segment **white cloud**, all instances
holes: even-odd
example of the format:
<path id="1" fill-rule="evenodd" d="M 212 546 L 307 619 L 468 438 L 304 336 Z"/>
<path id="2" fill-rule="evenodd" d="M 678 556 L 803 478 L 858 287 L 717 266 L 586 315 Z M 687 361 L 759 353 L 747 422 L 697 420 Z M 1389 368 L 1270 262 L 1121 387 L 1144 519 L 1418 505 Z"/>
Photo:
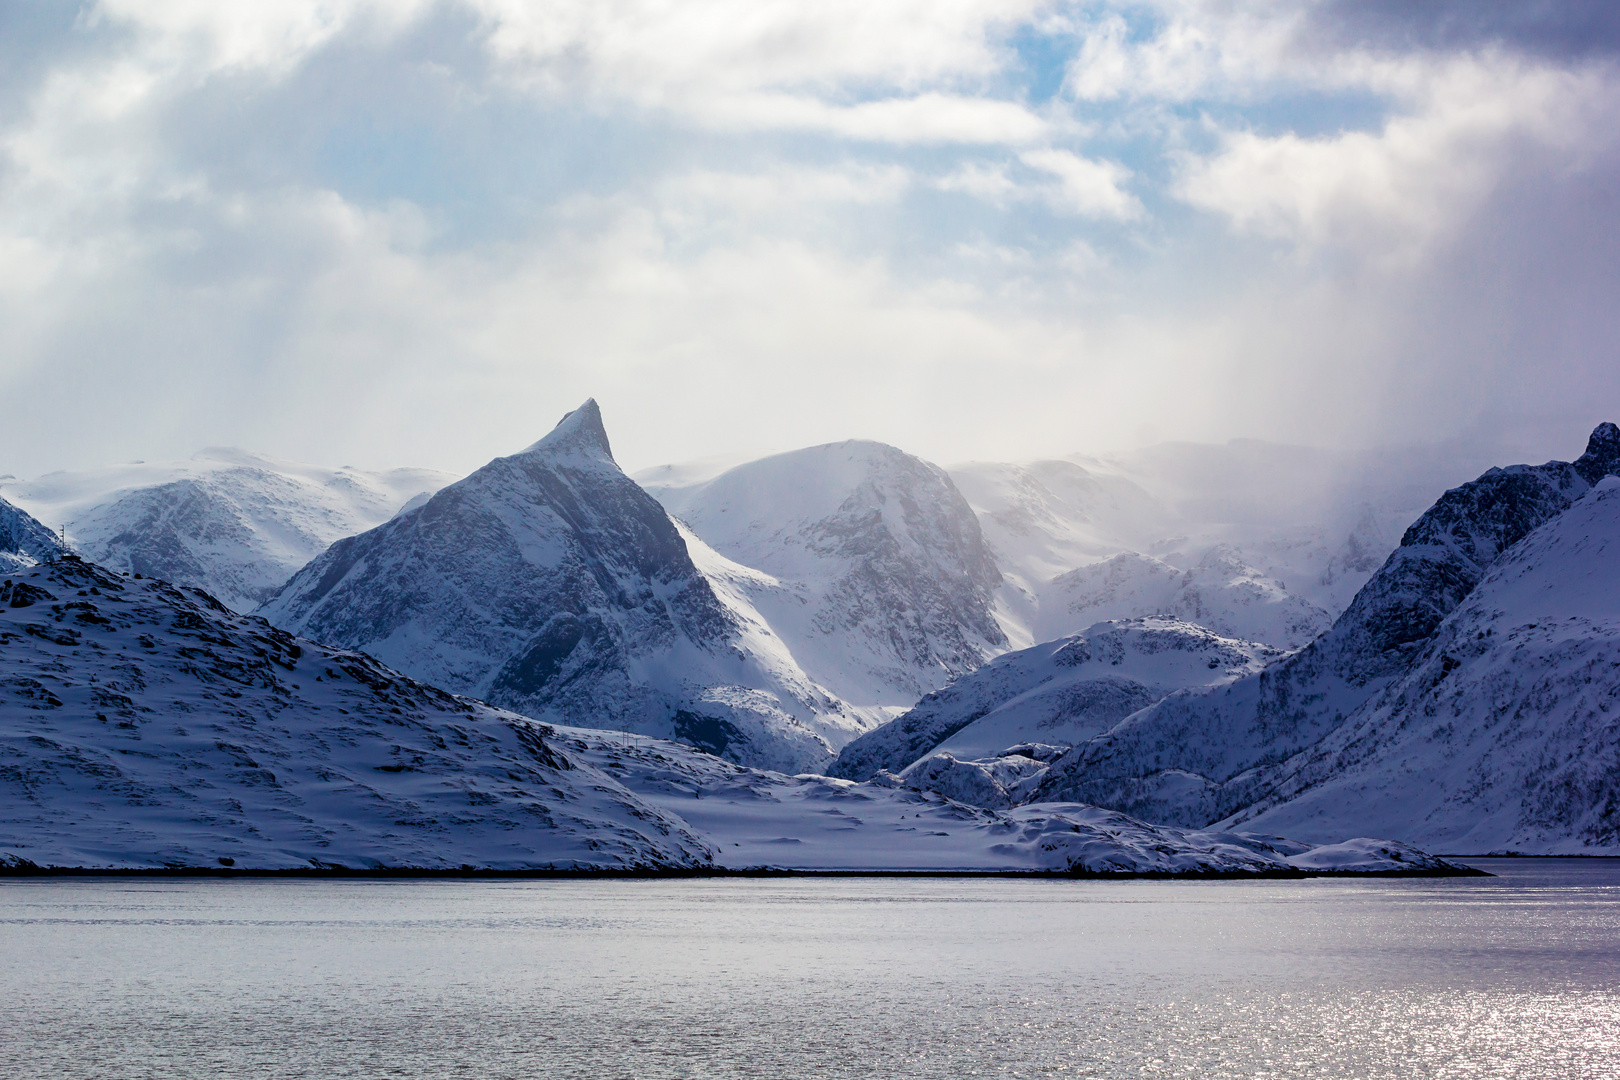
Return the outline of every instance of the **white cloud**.
<path id="1" fill-rule="evenodd" d="M 1015 202 L 1042 202 L 1060 215 L 1096 219 L 1129 220 L 1143 216 L 1142 203 L 1121 186 L 1133 173 L 1118 162 L 1086 158 L 1071 151 L 1049 147 L 1021 152 L 1016 160 L 1028 171 L 1015 177 L 1011 161 L 968 160 L 932 183 L 939 189 L 969 195 L 999 207 Z"/>
<path id="2" fill-rule="evenodd" d="M 789 130 L 822 132 L 850 139 L 898 144 L 1025 144 L 1039 140 L 1048 133 L 1048 123 L 1017 103 L 949 94 L 928 93 L 906 98 L 888 98 L 849 105 L 832 104 L 810 97 L 771 93 L 759 93 L 714 99 L 692 109 L 692 120 L 704 127 L 737 130 Z"/>
<path id="3" fill-rule="evenodd" d="M 1142 207 L 1139 201 L 1121 188 L 1120 184 L 1131 176 L 1130 170 L 1116 162 L 1088 159 L 1066 150 L 1048 149 L 1025 151 L 1020 157 L 1024 164 L 1058 178 L 1059 186 L 1048 198 L 1059 211 L 1088 217 L 1127 220 L 1141 215 Z"/>
<path id="4" fill-rule="evenodd" d="M 1176 191 L 1190 204 L 1225 215 L 1235 227 L 1307 245 L 1334 244 L 1383 258 L 1410 259 L 1470 218 L 1524 148 L 1566 154 L 1592 138 L 1613 139 L 1607 129 L 1615 89 L 1597 75 L 1532 66 L 1497 56 L 1454 60 L 1439 71 L 1423 71 L 1411 112 L 1390 118 L 1379 132 L 1352 131 L 1311 139 L 1292 133 L 1265 136 L 1251 131 L 1225 131 L 1214 155 L 1186 157 Z"/>
<path id="5" fill-rule="evenodd" d="M 193 77 L 225 70 L 260 70 L 283 74 L 344 31 L 362 24 L 383 32 L 396 32 L 431 8 L 433 0 L 259 0 L 243 4 L 223 4 L 206 0 L 99 0 L 84 20 L 90 28 L 103 20 L 136 27 L 142 35 L 142 50 L 150 62 L 171 72 L 187 72 Z"/>
<path id="6" fill-rule="evenodd" d="M 491 49 L 506 62 L 533 78 L 567 82 L 585 81 L 652 103 L 700 87 L 704 94 L 840 86 L 886 87 L 912 92 L 958 80 L 979 80 L 997 73 L 1005 60 L 993 43 L 997 30 L 1015 26 L 1041 5 L 1040 0 L 829 0 L 811 5 L 794 0 L 555 0 L 546 4 L 515 0 L 467 0 L 489 19 Z"/>
<path id="7" fill-rule="evenodd" d="M 452 6 L 477 16 L 502 79 L 539 93 L 630 104 L 674 114 L 697 126 L 730 130 L 816 131 L 847 138 L 894 143 L 1031 143 L 1044 137 L 1049 124 L 1017 101 L 988 96 L 982 91 L 1008 61 L 995 39 L 1040 6 L 1040 0 L 863 0 L 806 4 L 790 0 L 567 0 L 457 0 Z M 242 7 L 197 0 L 101 0 L 93 17 L 136 27 L 142 36 L 141 59 L 149 71 L 188 85 L 223 70 L 254 70 L 281 76 L 345 32 L 366 31 L 379 38 L 396 33 L 435 8 L 429 0 L 266 0 Z"/>
<path id="8" fill-rule="evenodd" d="M 1297 28 L 1308 5 L 1274 0 L 1163 0 L 1155 5 L 1159 22 L 1154 33 L 1135 37 L 1122 14 L 1106 12 L 1077 26 L 1082 45 L 1066 68 L 1065 90 L 1085 102 L 1127 98 L 1184 101 L 1208 95 L 1220 97 L 1250 94 L 1257 85 L 1283 78 L 1312 82 L 1331 77 L 1332 58 L 1302 58 L 1294 47 Z"/>
<path id="9" fill-rule="evenodd" d="M 1019 185 L 1010 176 L 1010 164 L 1006 162 L 966 161 L 946 176 L 938 179 L 935 183 L 942 190 L 964 193 L 991 203 L 1000 204 L 1020 193 Z"/>
<path id="10" fill-rule="evenodd" d="M 29 403 L 7 426 L 4 472 L 187 451 L 208 442 L 240 442 L 295 458 L 467 465 L 526 443 L 586 394 L 601 396 L 627 461 L 856 436 L 880 437 L 937 458 L 1057 453 L 1128 439 L 1145 421 L 1178 438 L 1358 439 L 1424 423 L 1454 428 L 1488 400 L 1563 394 L 1615 385 L 1597 332 L 1542 351 L 1547 328 L 1604 326 L 1612 227 L 1508 233 L 1516 213 L 1580 198 L 1585 154 L 1613 146 L 1614 74 L 1604 67 L 1558 69 L 1489 55 L 1306 53 L 1288 44 L 1295 11 L 1251 0 L 1165 1 L 1147 37 L 1095 8 L 963 0 L 809 4 L 779 0 L 404 3 L 268 0 L 250 8 L 178 0 L 105 0 L 71 47 L 0 111 L 0 395 Z M 1032 12 L 1046 29 L 1075 25 L 1086 41 L 1057 101 L 1029 106 L 1008 34 Z M 1241 232 L 1373 257 L 1290 261 L 1173 214 L 1148 223 L 1144 204 L 1168 190 Z M 1300 89 L 1351 98 L 1369 131 L 1289 132 L 1282 121 Z M 1509 274 L 1524 250 L 1550 268 L 1545 287 L 1522 276 L 1481 292 L 1472 266 Z M 1535 374 L 1494 337 L 1505 322 L 1538 348 Z M 429 13 L 468 37 L 447 43 L 405 33 Z M 1596 254 L 1566 273 L 1566 254 L 1588 235 Z M 493 138 L 439 138 L 458 123 Z M 1205 104 L 1222 126 L 1187 119 Z"/>

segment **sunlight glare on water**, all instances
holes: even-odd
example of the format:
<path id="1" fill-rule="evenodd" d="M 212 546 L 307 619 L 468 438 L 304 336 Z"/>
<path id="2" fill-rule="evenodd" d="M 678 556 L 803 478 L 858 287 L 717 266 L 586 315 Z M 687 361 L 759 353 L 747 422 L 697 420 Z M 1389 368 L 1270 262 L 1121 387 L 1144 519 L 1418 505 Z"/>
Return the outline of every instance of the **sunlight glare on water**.
<path id="1" fill-rule="evenodd" d="M 57 1077 L 962 1077 L 1620 1077 L 1620 866 L 1609 860 L 1484 860 L 1496 879 L 1221 882 L 1117 882 L 979 879 L 840 879 L 428 882 L 56 879 L 0 883 L 0 1076 Z"/>

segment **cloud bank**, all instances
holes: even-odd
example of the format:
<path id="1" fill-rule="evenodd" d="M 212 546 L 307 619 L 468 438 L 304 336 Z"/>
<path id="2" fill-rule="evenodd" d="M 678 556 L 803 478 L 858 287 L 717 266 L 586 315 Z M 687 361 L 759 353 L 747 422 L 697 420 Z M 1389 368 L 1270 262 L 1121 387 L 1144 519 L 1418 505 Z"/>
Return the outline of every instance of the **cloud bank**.
<path id="1" fill-rule="evenodd" d="M 246 7 L 165 0 L 13 5 L 0 33 L 0 387 L 10 403 L 0 474 L 172 455 L 219 443 L 330 463 L 472 466 L 526 444 L 586 395 L 602 400 L 626 464 L 859 436 L 884 439 L 942 461 L 1104 449 L 1152 439 L 1257 437 L 1335 446 L 1485 437 L 1551 457 L 1620 407 L 1617 318 L 1617 20 L 1600 4 L 1203 3 L 835 3 L 270 0 Z"/>

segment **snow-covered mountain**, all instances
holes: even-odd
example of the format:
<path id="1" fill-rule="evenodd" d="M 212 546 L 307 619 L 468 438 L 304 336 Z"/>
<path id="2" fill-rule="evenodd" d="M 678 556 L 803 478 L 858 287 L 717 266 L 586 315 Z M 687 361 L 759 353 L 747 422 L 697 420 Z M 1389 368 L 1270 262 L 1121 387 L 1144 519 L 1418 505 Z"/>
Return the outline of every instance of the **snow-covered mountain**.
<path id="1" fill-rule="evenodd" d="M 1090 470 L 1071 460 L 1045 460 L 1022 464 L 978 461 L 949 468 L 950 476 L 974 511 L 1004 573 L 1016 587 L 1034 593 L 1047 581 L 1072 569 L 1095 562 L 1122 551 L 1143 550 L 1167 536 L 1174 536 L 1178 523 L 1174 513 L 1133 480 L 1107 472 Z"/>
<path id="2" fill-rule="evenodd" d="M 0 846 L 12 861 L 74 866 L 240 865 L 245 866 L 371 865 L 537 867 L 707 865 L 713 849 L 675 818 L 658 811 L 520 718 L 403 678 L 362 655 L 294 638 L 258 619 L 233 614 L 203 592 L 120 575 L 72 557 L 11 575 L 0 586 L 0 633 L 6 658 L 0 704 Z"/>
<path id="3" fill-rule="evenodd" d="M 416 678 L 551 722 L 634 731 L 688 743 L 746 764 L 795 772 L 822 767 L 841 744 L 871 725 L 810 679 L 744 595 L 761 576 L 727 562 L 682 533 L 659 504 L 619 470 L 611 454 L 598 406 L 592 400 L 566 416 L 551 434 L 519 454 L 500 458 L 370 532 L 340 540 L 293 577 L 259 612 L 283 629 L 365 652 Z"/>
<path id="4" fill-rule="evenodd" d="M 1447 615 L 1403 675 L 1318 744 L 1273 770 L 1281 777 L 1262 798 L 1232 819 L 1265 829 L 1284 828 L 1303 838 L 1376 828 L 1430 848 L 1463 852 L 1591 853 L 1620 851 L 1620 477 L 1611 476 L 1505 552 L 1459 606 Z"/>
<path id="5" fill-rule="evenodd" d="M 1159 613 L 1203 626 L 1225 636 L 1268 643 L 1283 649 L 1297 649 L 1314 640 L 1332 624 L 1328 613 L 1307 600 L 1289 593 L 1283 585 L 1243 561 L 1241 552 L 1222 543 L 1209 548 L 1196 563 L 1183 569 L 1148 555 L 1128 551 L 1055 577 L 1045 586 L 1035 631 L 1042 635 L 1054 629 L 1101 620 L 1138 617 L 1143 612 Z"/>
<path id="6" fill-rule="evenodd" d="M 943 469 L 876 442 L 853 441 L 809 448 L 749 462 L 700 483 L 678 484 L 679 472 L 667 467 L 640 474 L 651 493 L 705 542 L 733 562 L 760 572 L 736 584 L 787 645 L 802 666 L 821 684 L 874 719 L 882 719 L 1007 648 L 1008 641 L 992 606 L 1001 578 L 974 514 Z"/>
<path id="7" fill-rule="evenodd" d="M 134 463 L 85 472 L 56 472 L 28 482 L 6 482 L 7 497 L 46 522 L 67 524 L 70 544 L 85 556 L 109 567 L 203 588 L 238 611 L 250 611 L 334 540 L 382 524 L 410 500 L 437 490 L 455 477 L 432 470 L 406 468 L 375 472 L 351 468 L 331 469 L 286 462 L 234 449 L 213 448 L 179 463 Z"/>
<path id="8" fill-rule="evenodd" d="M 1246 563 L 1291 593 L 1337 617 L 1397 544 L 1406 526 L 1460 476 L 1473 474 L 1499 457 L 1478 446 L 1442 445 L 1387 447 L 1368 450 L 1333 450 L 1238 439 L 1222 444 L 1167 442 L 1101 458 L 1074 457 L 1087 470 L 1136 483 L 1168 511 L 1169 525 L 1133 548 L 1184 568 L 1193 565 L 1215 544 L 1228 545 Z"/>
<path id="9" fill-rule="evenodd" d="M 58 557 L 64 550 L 57 536 L 32 516 L 3 499 L 0 499 L 0 573 L 29 566 Z"/>
<path id="10" fill-rule="evenodd" d="M 995 759 L 999 752 L 1019 744 L 1066 749 L 1108 730 L 1125 717 L 1175 691 L 1225 683 L 1257 672 L 1283 654 L 1266 645 L 1222 637 L 1203 627 L 1169 618 L 1100 622 L 1077 634 L 1001 656 L 922 699 L 912 710 L 844 747 L 830 774 L 863 781 L 883 770 L 900 773 L 927 757 L 949 754 L 955 759 Z"/>
<path id="11" fill-rule="evenodd" d="M 358 653 L 322 646 L 229 611 L 203 591 L 117 574 L 71 556 L 13 572 L 0 582 L 0 642 L 8 662 L 0 688 L 0 867 L 152 867 L 687 868 L 768 866 L 871 869 L 1053 870 L 1086 873 L 1448 872 L 1449 866 L 1404 846 L 1369 841 L 1314 847 L 1277 838 L 1157 827 L 1082 806 L 1023 807 L 1003 814 L 895 786 L 753 771 L 677 744 L 627 734 L 547 726 L 413 681 Z"/>
<path id="12" fill-rule="evenodd" d="M 781 454 L 721 470 L 715 461 L 644 469 L 636 478 L 695 533 L 730 559 L 776 579 L 780 590 L 757 584 L 748 594 L 815 677 L 852 703 L 905 703 L 985 656 L 1072 634 L 1099 620 L 1167 615 L 1201 623 L 1220 633 L 1285 648 L 1299 648 L 1324 631 L 1399 539 L 1401 527 L 1441 489 L 1425 473 L 1408 481 L 1346 455 L 1244 442 L 1217 448 L 1175 443 L 1119 458 L 967 463 L 945 473 L 881 443 L 850 442 Z M 964 572 L 980 591 L 991 582 L 988 603 L 974 592 L 927 593 L 917 585 L 959 581 Z M 912 543 L 920 509 L 932 505 L 938 542 Z M 871 559 L 884 546 L 862 533 L 881 523 L 899 558 Z M 899 594 L 942 596 L 931 611 L 894 603 Z M 960 504 L 964 499 L 979 524 L 977 539 L 964 530 Z M 836 594 L 852 565 L 860 565 L 859 586 Z M 898 513 L 909 517 L 905 535 L 893 526 Z M 1004 643 L 986 625 L 987 608 Z"/>
<path id="13" fill-rule="evenodd" d="M 1041 799 L 1071 799 L 1105 805 L 1153 820 L 1199 825 L 1238 813 L 1266 797 L 1283 778 L 1277 766 L 1317 745 L 1408 673 L 1427 651 L 1446 617 L 1474 590 L 1495 560 L 1539 527 L 1559 517 L 1605 476 L 1620 472 L 1620 430 L 1607 423 L 1594 431 L 1584 455 L 1575 462 L 1493 469 L 1472 482 L 1450 490 L 1406 531 L 1399 546 L 1325 635 L 1304 650 L 1259 673 L 1203 695 L 1171 697 L 1135 715 L 1054 763 L 1033 797 Z M 1467 722 L 1487 730 L 1497 727 L 1495 715 L 1473 715 Z"/>

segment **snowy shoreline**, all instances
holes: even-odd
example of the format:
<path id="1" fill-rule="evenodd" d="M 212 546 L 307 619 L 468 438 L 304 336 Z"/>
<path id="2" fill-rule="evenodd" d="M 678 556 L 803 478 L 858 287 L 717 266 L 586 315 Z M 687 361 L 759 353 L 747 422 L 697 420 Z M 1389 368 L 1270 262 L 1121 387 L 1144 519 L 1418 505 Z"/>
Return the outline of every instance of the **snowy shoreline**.
<path id="1" fill-rule="evenodd" d="M 499 879 L 528 880 L 597 879 L 648 880 L 734 878 L 983 878 L 1103 880 L 1135 881 L 1148 880 L 1198 881 L 1217 880 L 1295 880 L 1313 878 L 1394 878 L 1491 877 L 1490 872 L 1464 865 L 1387 870 L 1271 869 L 1252 871 L 1116 872 L 1040 870 L 982 870 L 960 869 L 916 870 L 741 868 L 639 868 L 529 869 L 380 867 L 376 868 L 324 867 L 269 868 L 197 867 L 126 868 L 60 867 L 28 864 L 0 866 L 0 880 L 68 877 L 234 879 L 482 880 Z"/>

